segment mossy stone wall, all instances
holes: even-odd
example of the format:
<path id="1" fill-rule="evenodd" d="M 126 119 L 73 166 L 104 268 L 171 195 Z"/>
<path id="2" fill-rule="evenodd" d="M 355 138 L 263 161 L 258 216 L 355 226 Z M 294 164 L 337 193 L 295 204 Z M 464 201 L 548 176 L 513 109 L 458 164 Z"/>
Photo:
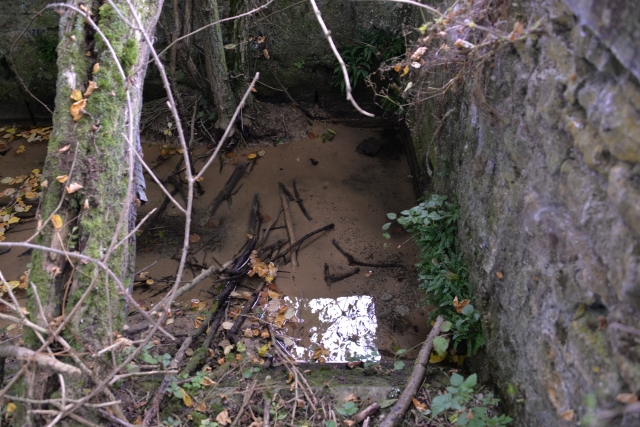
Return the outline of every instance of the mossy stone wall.
<path id="1" fill-rule="evenodd" d="M 480 97 L 473 93 L 473 82 L 467 80 L 454 95 L 432 100 L 414 111 L 409 122 L 422 176 L 429 179 L 428 191 L 455 196 L 463 209 L 458 233 L 475 287 L 486 340 L 485 359 L 476 359 L 474 368 L 497 386 L 517 426 L 569 426 L 586 420 L 590 411 L 624 407 L 615 399 L 619 393 L 640 392 L 640 199 L 640 87 L 635 56 L 628 56 L 628 50 L 640 50 L 640 22 L 634 0 L 605 2 L 566 0 L 532 0 L 511 4 L 510 18 L 531 23 L 543 18 L 542 32 L 500 53 L 484 70 Z M 595 425 L 640 426 L 639 414 L 627 414 L 614 419 L 597 421 Z M 433 114 L 440 119 L 450 108 L 456 108 L 434 139 Z M 428 178 L 427 160 L 434 173 Z M 629 44 L 621 50 L 620 39 Z M 441 75 L 442 82 L 453 76 Z"/>

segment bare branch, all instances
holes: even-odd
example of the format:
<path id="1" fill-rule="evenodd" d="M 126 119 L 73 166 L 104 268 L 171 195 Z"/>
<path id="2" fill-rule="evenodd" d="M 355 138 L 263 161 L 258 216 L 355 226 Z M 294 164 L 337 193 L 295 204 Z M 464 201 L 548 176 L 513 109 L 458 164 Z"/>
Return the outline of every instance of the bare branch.
<path id="1" fill-rule="evenodd" d="M 59 361 L 52 357 L 42 354 L 36 352 L 27 348 L 10 345 L 0 345 L 0 357 L 13 357 L 20 360 L 32 361 L 43 367 L 47 368 L 60 373 L 71 375 L 80 375 L 81 373 L 80 369 Z"/>
<path id="2" fill-rule="evenodd" d="M 352 90 L 346 65 L 334 43 L 329 31 L 322 18 L 321 13 L 315 1 L 316 0 L 309 0 L 314 10 L 317 19 L 323 31 L 323 32 L 329 43 L 334 55 L 337 59 L 342 70 L 345 83 L 345 90 L 347 94 L 347 100 L 351 102 L 355 109 L 362 114 L 369 117 L 375 117 L 374 114 L 364 111 L 356 102 L 352 95 Z"/>

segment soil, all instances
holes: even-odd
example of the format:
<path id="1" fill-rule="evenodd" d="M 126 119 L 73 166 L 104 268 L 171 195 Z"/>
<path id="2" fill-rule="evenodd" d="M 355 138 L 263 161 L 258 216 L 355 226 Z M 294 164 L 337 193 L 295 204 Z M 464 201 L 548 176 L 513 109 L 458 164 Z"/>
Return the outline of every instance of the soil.
<path id="1" fill-rule="evenodd" d="M 381 228 L 388 212 L 399 212 L 415 204 L 412 179 L 401 141 L 378 129 L 358 129 L 319 121 L 311 122 L 290 106 L 261 104 L 252 117 L 245 118 L 262 137 L 248 145 L 242 142 L 230 157 L 224 155 L 207 170 L 201 183 L 204 193 L 196 196 L 194 207 L 194 239 L 184 280 L 189 281 L 204 268 L 233 259 L 247 241 L 249 211 L 255 193 L 260 196 L 261 231 L 281 207 L 278 183 L 282 183 L 293 193 L 293 180 L 312 220 L 306 219 L 295 201 L 289 203 L 296 238 L 331 223 L 336 224 L 334 229 L 317 235 L 305 242 L 298 251 L 299 267 L 293 269 L 290 263 L 278 266 L 277 287 L 285 296 L 288 305 L 296 309 L 297 323 L 289 322 L 288 334 L 296 340 L 295 357 L 308 361 L 321 343 L 328 350 L 327 361 L 344 361 L 353 356 L 378 358 L 377 354 L 392 355 L 399 348 L 408 349 L 418 345 L 428 333 L 427 314 L 420 304 L 421 294 L 417 289 L 415 267 L 417 250 L 405 232 L 397 225 L 390 229 L 391 239 L 384 240 Z M 184 221 L 176 207 L 169 206 L 162 218 L 145 226 L 138 240 L 137 271 L 144 273 L 134 290 L 135 298 L 149 308 L 161 298 L 176 273 Z M 0 159 L 0 177 L 21 175 L 42 167 L 46 153 L 46 142 L 27 143 L 19 138 L 11 143 L 11 150 Z M 176 301 L 175 311 L 186 308 L 167 329 L 178 335 L 191 332 L 196 314 L 187 309 L 193 299 L 210 304 L 217 285 L 210 277 Z M 173 172 L 180 156 L 168 154 L 172 147 L 170 141 L 155 140 L 150 136 L 143 139 L 145 159 L 161 180 Z M 234 170 L 234 163 L 250 162 L 248 170 L 237 185 L 230 203 L 224 202 L 204 227 L 199 225 L 202 216 Z M 30 256 L 22 256 L 24 251 L 15 248 L 0 257 L 0 269 L 7 280 L 16 280 L 27 268 Z M 325 263 L 334 277 L 355 269 L 332 243 L 332 239 L 357 260 L 366 263 L 400 264 L 399 268 L 358 267 L 359 273 L 328 286 L 325 280 Z M 147 180 L 148 203 L 139 209 L 139 219 L 162 204 L 164 195 L 155 184 Z M 7 232 L 6 241 L 25 240 L 35 228 L 34 220 L 22 220 Z M 382 146 L 374 157 L 357 150 L 358 144 L 370 138 L 382 140 Z M 282 214 L 264 244 L 288 238 Z M 200 171 L 210 147 L 204 146 L 194 151 L 195 167 Z M 252 290 L 259 282 L 246 278 L 237 292 Z M 25 154 L 15 154 L 19 145 L 27 145 Z M 259 153 L 257 160 L 249 160 L 249 155 Z M 415 357 L 417 349 L 408 354 Z"/>

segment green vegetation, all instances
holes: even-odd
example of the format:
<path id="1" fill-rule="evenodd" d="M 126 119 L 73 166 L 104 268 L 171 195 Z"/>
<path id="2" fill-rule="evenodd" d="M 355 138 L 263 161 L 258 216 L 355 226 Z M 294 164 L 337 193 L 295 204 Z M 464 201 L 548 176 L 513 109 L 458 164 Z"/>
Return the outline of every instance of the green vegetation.
<path id="1" fill-rule="evenodd" d="M 506 415 L 494 416 L 489 416 L 489 407 L 495 406 L 499 401 L 489 392 L 485 398 L 473 391 L 477 383 L 477 376 L 474 374 L 465 379 L 464 377 L 454 372 L 450 379 L 451 386 L 446 388 L 447 392 L 432 399 L 431 411 L 427 410 L 427 416 L 429 411 L 434 418 L 442 415 L 451 422 L 455 422 L 456 426 L 480 427 L 493 426 L 506 426 L 513 420 Z"/>
<path id="2" fill-rule="evenodd" d="M 398 215 L 394 213 L 386 214 L 390 220 L 396 221 L 412 234 L 413 239 L 419 247 L 421 260 L 418 264 L 420 287 L 427 295 L 423 303 L 436 307 L 430 315 L 430 321 L 441 315 L 451 323 L 450 329 L 454 348 L 461 342 L 466 341 L 468 355 L 475 355 L 484 342 L 480 320 L 480 313 L 472 306 L 473 287 L 468 278 L 468 272 L 456 237 L 457 223 L 460 213 L 459 208 L 455 203 L 447 202 L 446 196 L 432 195 L 429 199 L 410 209 L 402 212 Z M 389 238 L 388 230 L 392 222 L 383 225 L 384 237 Z"/>
<path id="3" fill-rule="evenodd" d="M 385 72 L 381 71 L 374 84 L 371 78 L 372 74 L 379 70 L 380 66 L 391 59 L 405 54 L 405 41 L 402 35 L 393 31 L 377 28 L 367 32 L 362 32 L 353 45 L 345 46 L 339 51 L 346 65 L 351 85 L 354 89 L 360 81 L 366 81 L 372 86 L 379 84 L 382 88 L 380 93 L 374 90 L 382 100 L 381 105 L 386 111 L 396 111 L 398 107 L 393 98 L 400 95 L 399 88 L 396 81 L 400 79 L 395 71 Z M 345 92 L 345 84 L 341 68 L 336 59 L 334 70 L 332 86 L 340 87 L 343 93 Z M 394 89 L 397 85 L 398 90 Z"/>

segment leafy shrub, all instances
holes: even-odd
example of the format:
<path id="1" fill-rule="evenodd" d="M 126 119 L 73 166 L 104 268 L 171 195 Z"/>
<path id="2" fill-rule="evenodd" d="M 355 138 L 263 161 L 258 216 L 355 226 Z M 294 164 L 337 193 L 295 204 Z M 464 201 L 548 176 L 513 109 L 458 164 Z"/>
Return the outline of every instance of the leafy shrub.
<path id="1" fill-rule="evenodd" d="M 351 85 L 353 89 L 361 81 L 367 80 L 371 74 L 375 72 L 382 63 L 405 53 L 405 41 L 401 34 L 383 29 L 377 28 L 367 32 L 362 32 L 354 44 L 341 48 L 340 53 L 346 65 Z M 345 92 L 345 83 L 343 77 L 342 70 L 336 59 L 335 63 L 333 87 L 340 87 L 343 93 Z"/>
<path id="2" fill-rule="evenodd" d="M 463 257 L 458 248 L 458 242 L 456 237 L 457 223 L 461 212 L 455 203 L 447 202 L 447 196 L 432 195 L 429 199 L 410 209 L 402 212 L 398 215 L 394 213 L 386 214 L 389 219 L 397 222 L 413 235 L 413 239 L 419 247 L 421 260 L 417 265 L 419 273 L 420 288 L 427 294 L 424 303 L 435 307 L 430 316 L 430 321 L 441 315 L 452 324 L 453 343 L 455 349 L 461 341 L 466 341 L 469 355 L 476 354 L 484 342 L 481 329 L 480 314 L 471 303 L 473 296 L 473 286 L 468 279 L 468 272 Z M 384 236 L 389 239 L 388 230 L 392 223 L 383 224 Z"/>
<path id="3" fill-rule="evenodd" d="M 473 389 L 477 383 L 477 376 L 474 374 L 465 379 L 464 377 L 454 372 L 450 379 L 451 386 L 447 387 L 447 393 L 435 397 L 432 401 L 431 412 L 433 417 L 443 414 L 446 415 L 448 420 L 456 422 L 455 426 L 481 427 L 492 426 L 505 426 L 513 420 L 509 417 L 504 415 L 489 417 L 488 412 L 490 406 L 494 406 L 500 401 L 494 398 L 492 393 L 488 393 L 487 397 L 482 397 L 480 401 L 481 405 L 474 405 L 477 396 Z"/>

